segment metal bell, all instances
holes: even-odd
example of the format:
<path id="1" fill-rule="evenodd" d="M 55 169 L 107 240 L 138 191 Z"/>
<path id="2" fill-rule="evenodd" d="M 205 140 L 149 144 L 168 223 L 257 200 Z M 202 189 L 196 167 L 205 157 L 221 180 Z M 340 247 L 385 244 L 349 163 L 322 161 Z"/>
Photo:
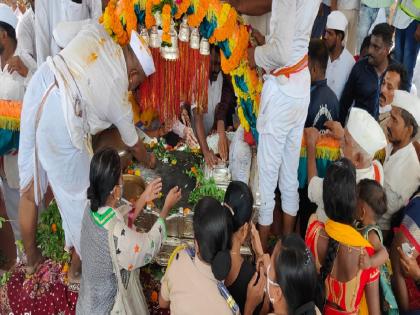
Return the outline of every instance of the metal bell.
<path id="1" fill-rule="evenodd" d="M 190 47 L 193 49 L 200 49 L 200 37 L 199 32 L 197 28 L 194 28 L 191 33 L 190 40 Z"/>
<path id="2" fill-rule="evenodd" d="M 149 44 L 150 47 L 153 48 L 159 48 L 161 43 L 160 43 L 161 41 L 160 40 L 158 31 L 157 26 L 152 26 L 152 29 L 150 33 Z"/>
<path id="3" fill-rule="evenodd" d="M 206 55 L 204 56 L 210 55 L 210 45 L 208 39 L 204 38 L 201 39 L 200 46 L 199 50 L 201 55 Z"/>
<path id="4" fill-rule="evenodd" d="M 184 15 L 183 20 L 180 26 L 179 33 L 179 40 L 182 42 L 187 42 L 189 41 L 189 37 L 190 33 L 189 27 L 187 23 L 187 17 L 185 16 Z"/>
<path id="5" fill-rule="evenodd" d="M 179 58 L 178 39 L 177 33 L 174 26 L 173 26 L 170 33 L 171 39 L 171 47 L 162 47 L 161 49 L 161 53 L 163 58 L 169 60 L 175 60 Z"/>
<path id="6" fill-rule="evenodd" d="M 150 40 L 149 34 L 146 28 L 142 28 L 140 34 L 140 35 L 149 46 Z"/>

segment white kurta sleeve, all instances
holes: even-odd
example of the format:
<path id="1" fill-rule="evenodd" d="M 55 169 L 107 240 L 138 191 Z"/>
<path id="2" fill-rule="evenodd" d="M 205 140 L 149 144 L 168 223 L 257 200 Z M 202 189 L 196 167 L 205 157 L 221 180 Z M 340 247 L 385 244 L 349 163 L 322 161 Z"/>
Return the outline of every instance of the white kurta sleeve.
<path id="1" fill-rule="evenodd" d="M 271 21 L 270 25 L 271 29 L 265 45 L 256 47 L 255 52 L 255 60 L 257 65 L 269 72 L 278 68 L 286 66 L 289 61 L 292 54 L 292 45 L 294 36 L 294 32 L 296 20 L 296 0 L 273 0 Z"/>
<path id="2" fill-rule="evenodd" d="M 109 121 L 117 127 L 120 133 L 122 139 L 125 144 L 129 147 L 133 147 L 137 143 L 139 139 L 134 123 L 133 119 L 133 115 L 130 104 L 125 104 L 118 108 L 118 106 L 115 110 L 111 110 L 110 114 L 108 117 Z"/>
<path id="3" fill-rule="evenodd" d="M 162 242 L 166 237 L 166 227 L 163 219 L 159 218 L 148 233 L 139 233 L 127 227 L 123 222 L 119 221 L 115 227 L 114 231 L 114 235 L 117 239 L 116 249 L 117 247 L 117 259 L 119 266 L 129 271 L 141 267 L 150 263 L 160 250 Z"/>
<path id="4" fill-rule="evenodd" d="M 50 29 L 50 22 L 48 6 L 48 0 L 36 0 L 35 21 L 35 33 L 36 47 L 37 63 L 39 67 L 51 54 L 51 43 L 52 35 Z"/>
<path id="5" fill-rule="evenodd" d="M 318 206 L 323 208 L 323 179 L 317 176 L 314 176 L 309 183 L 308 188 L 308 197 L 310 201 L 317 204 Z"/>
<path id="6" fill-rule="evenodd" d="M 34 14 L 30 8 L 29 11 L 23 16 L 18 25 L 16 32 L 17 39 L 18 43 L 17 46 L 17 50 L 23 62 L 30 72 L 34 73 L 37 68 L 36 58 L 35 43 L 35 38 L 34 36 L 35 32 L 34 28 L 35 24 L 34 19 Z"/>
<path id="7" fill-rule="evenodd" d="M 91 19 L 98 21 L 102 14 L 102 1 L 100 0 L 87 0 L 87 5 L 89 9 L 89 14 Z"/>

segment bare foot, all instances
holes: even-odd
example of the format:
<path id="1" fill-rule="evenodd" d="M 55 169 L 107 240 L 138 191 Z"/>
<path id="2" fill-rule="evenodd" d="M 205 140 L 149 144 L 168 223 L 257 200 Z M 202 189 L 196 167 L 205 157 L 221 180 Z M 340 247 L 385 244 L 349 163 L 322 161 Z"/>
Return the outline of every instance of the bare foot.
<path id="1" fill-rule="evenodd" d="M 68 277 L 68 283 L 73 284 L 79 284 L 81 280 L 81 269 L 77 270 L 73 270 L 77 268 L 73 268 L 74 265 L 72 264 L 69 270 Z"/>
<path id="2" fill-rule="evenodd" d="M 35 253 L 32 255 L 27 255 L 27 263 L 25 267 L 26 274 L 31 275 L 35 273 L 39 265 L 44 261 L 44 257 L 41 254 L 40 250 L 38 249 L 36 249 Z"/>
<path id="3" fill-rule="evenodd" d="M 76 252 L 77 251 L 73 251 L 72 256 L 72 258 L 68 275 L 68 282 L 71 283 L 75 284 L 76 283 L 80 283 L 81 278 L 81 274 L 82 270 L 80 257 L 79 256 Z"/>

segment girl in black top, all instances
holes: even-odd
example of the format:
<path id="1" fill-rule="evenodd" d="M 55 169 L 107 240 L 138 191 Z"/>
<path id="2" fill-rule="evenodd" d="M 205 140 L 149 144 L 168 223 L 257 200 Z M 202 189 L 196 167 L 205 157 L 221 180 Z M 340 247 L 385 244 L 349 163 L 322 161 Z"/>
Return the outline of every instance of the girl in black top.
<path id="1" fill-rule="evenodd" d="M 237 181 L 232 181 L 228 187 L 224 199 L 224 206 L 229 209 L 233 216 L 233 226 L 232 247 L 230 252 L 231 258 L 231 268 L 229 273 L 225 280 L 225 284 L 230 293 L 240 308 L 242 315 L 244 312 L 245 305 L 247 294 L 247 287 L 256 271 L 255 265 L 243 258 L 240 253 L 240 248 L 248 237 L 251 227 L 250 221 L 252 216 L 253 198 L 252 194 L 249 188 L 245 183 Z M 263 307 L 263 303 L 261 303 L 254 312 L 255 315 L 260 314 Z M 267 313 L 268 309 L 268 298 L 267 300 L 267 309 L 262 313 Z"/>

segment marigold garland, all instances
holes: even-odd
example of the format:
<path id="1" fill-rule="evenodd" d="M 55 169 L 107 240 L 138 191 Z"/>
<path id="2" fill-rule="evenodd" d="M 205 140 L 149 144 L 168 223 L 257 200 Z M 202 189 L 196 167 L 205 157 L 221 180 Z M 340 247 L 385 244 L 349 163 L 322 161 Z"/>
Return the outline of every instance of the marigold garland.
<path id="1" fill-rule="evenodd" d="M 241 124 L 246 131 L 251 131 L 256 140 L 258 136 L 256 129 L 256 118 L 258 114 L 262 82 L 255 70 L 249 67 L 247 59 L 247 49 L 250 44 L 250 29 L 244 25 L 243 21 L 236 11 L 230 4 L 216 0 L 110 0 L 100 21 L 111 36 L 121 45 L 127 44 L 132 29 L 136 29 L 138 23 L 144 21 L 144 25 L 149 31 L 156 23 L 154 13 L 160 13 L 162 20 L 162 46 L 172 44 L 170 35 L 172 19 L 179 20 L 185 15 L 190 27 L 199 28 L 201 35 L 208 39 L 210 43 L 218 45 L 221 49 L 221 68 L 224 73 L 230 74 L 239 105 L 238 112 Z M 196 51 L 191 50 L 185 45 L 182 56 L 198 56 Z M 160 105 L 152 98 L 140 97 L 144 100 L 149 99 L 151 108 L 157 109 Z M 182 95 L 188 99 L 192 96 L 190 91 L 185 95 L 184 84 L 178 84 Z M 158 112 L 165 113 L 174 112 L 174 109 L 163 108 Z M 148 108 L 149 104 L 139 104 L 143 110 Z M 197 68 L 193 66 L 189 78 Z M 161 58 L 157 52 L 153 58 Z M 157 61 L 156 67 L 162 67 Z M 183 75 L 178 71 L 177 77 Z M 180 49 L 183 43 L 178 43 Z M 167 84 L 166 78 L 162 79 Z M 158 89 L 157 93 L 163 92 Z M 135 12 L 136 5 L 137 15 Z M 161 73 L 169 73 L 165 71 Z"/>
<path id="2" fill-rule="evenodd" d="M 223 41 L 232 36 L 232 35 L 237 29 L 237 12 L 230 5 L 225 3 L 222 8 L 222 13 L 218 21 L 218 28 L 214 31 L 213 35 L 210 40 L 211 43 L 219 42 Z"/>
<path id="3" fill-rule="evenodd" d="M 228 59 L 221 53 L 221 67 L 224 73 L 229 73 L 236 69 L 239 65 L 242 59 L 247 56 L 247 49 L 249 42 L 249 34 L 245 25 L 241 25 L 238 30 L 234 35 L 233 33 L 232 41 L 236 43 L 236 45 L 231 55 Z"/>
<path id="4" fill-rule="evenodd" d="M 177 7 L 177 11 L 174 17 L 178 20 L 179 19 L 186 13 L 191 3 L 190 0 L 179 0 L 181 1 L 176 1 Z"/>
<path id="5" fill-rule="evenodd" d="M 188 24 L 192 27 L 199 27 L 201 23 L 206 15 L 209 4 L 209 0 L 192 0 L 192 4 L 194 9 L 194 13 L 189 16 L 188 19 Z"/>
<path id="6" fill-rule="evenodd" d="M 165 4 L 162 9 L 162 15 L 161 13 L 162 21 L 162 28 L 163 32 L 162 37 L 162 41 L 164 45 L 171 46 L 171 38 L 170 34 L 171 20 L 171 7 L 169 4 Z"/>
<path id="7" fill-rule="evenodd" d="M 152 12 L 153 3 L 149 0 L 146 0 L 145 11 L 145 25 L 147 29 L 151 29 L 156 23 L 155 17 L 154 16 Z"/>

